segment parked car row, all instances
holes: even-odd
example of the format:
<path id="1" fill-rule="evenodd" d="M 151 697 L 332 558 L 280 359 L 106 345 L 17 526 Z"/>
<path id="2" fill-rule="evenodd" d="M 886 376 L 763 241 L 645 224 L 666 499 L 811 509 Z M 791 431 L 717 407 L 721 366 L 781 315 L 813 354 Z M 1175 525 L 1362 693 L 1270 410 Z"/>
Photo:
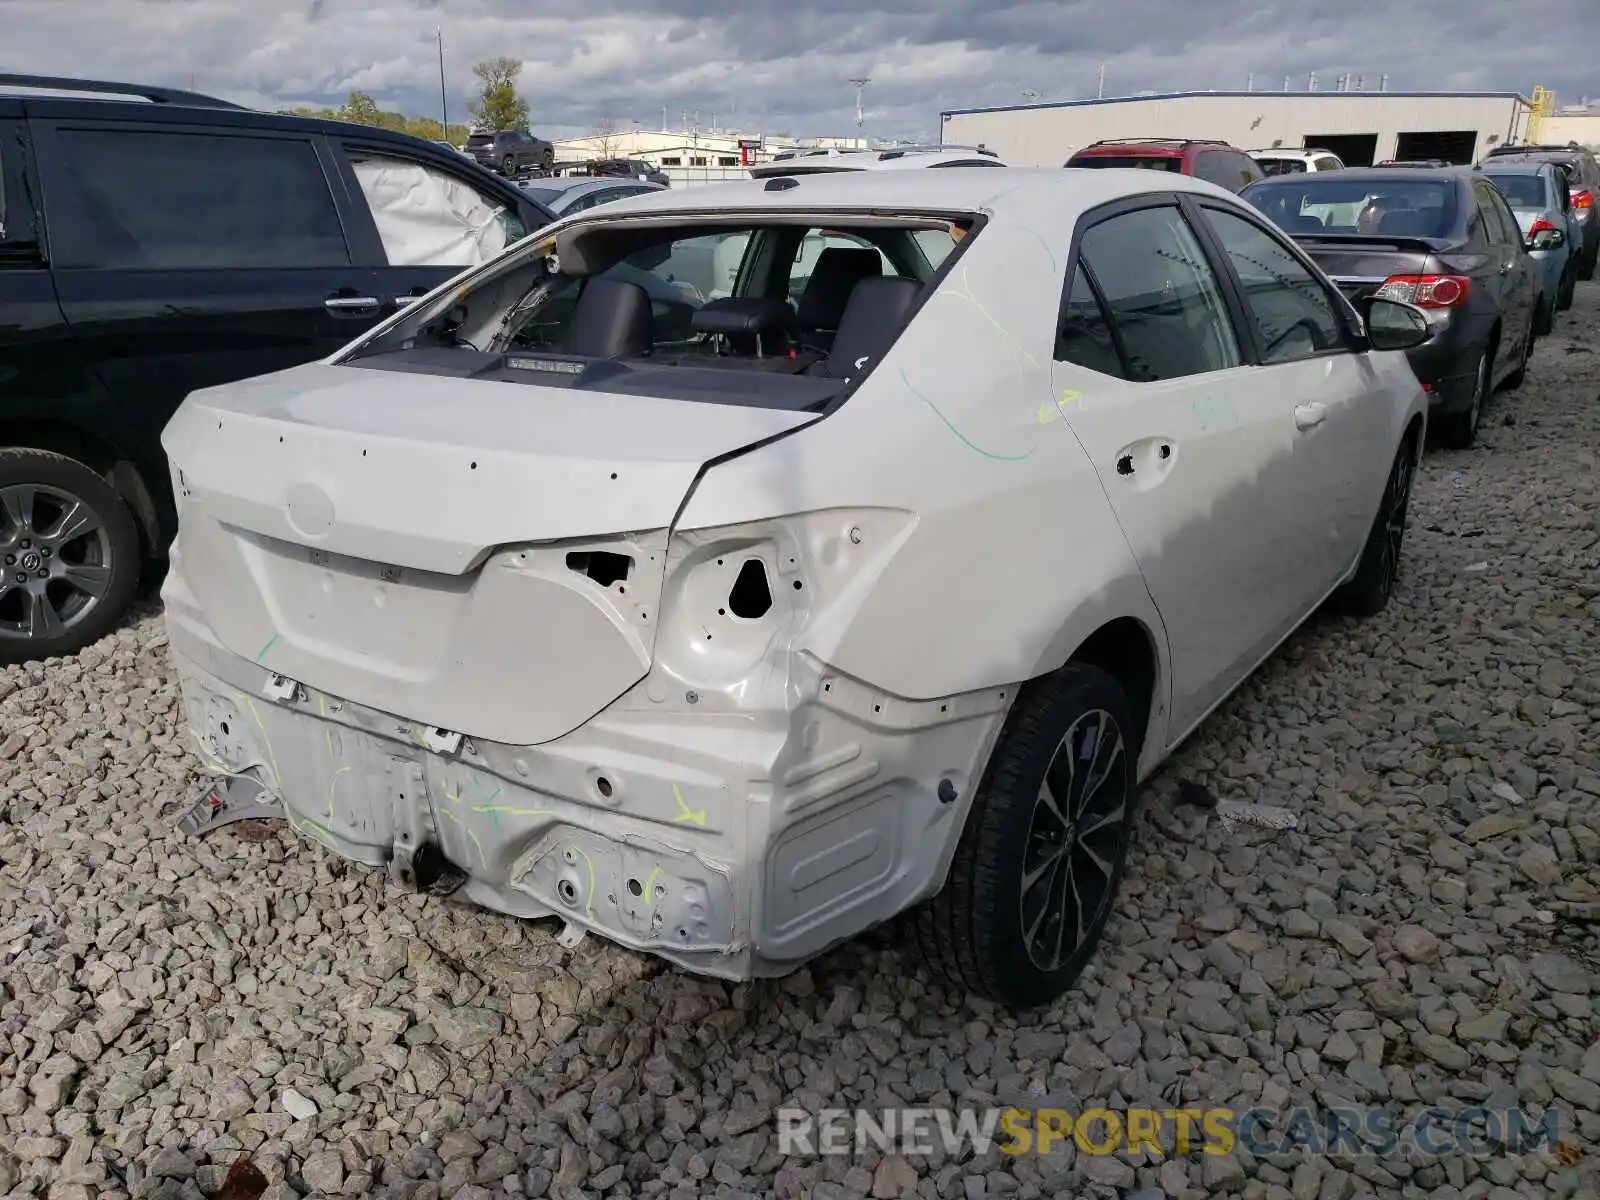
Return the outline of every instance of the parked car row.
<path id="1" fill-rule="evenodd" d="M 1413 368 L 1433 402 L 1432 427 L 1444 443 L 1461 449 L 1474 444 L 1486 399 L 1496 387 L 1519 387 L 1537 340 L 1553 332 L 1557 314 L 1571 307 L 1576 281 L 1594 276 L 1594 255 L 1600 252 L 1600 221 L 1593 217 L 1600 179 L 1593 155 L 1574 147 L 1503 147 L 1475 167 L 1395 162 L 1368 168 L 1277 174 L 1249 186 L 1240 194 L 1292 235 L 1353 300 L 1377 293 L 1405 300 L 1429 313 L 1431 337 L 1410 353 Z"/>

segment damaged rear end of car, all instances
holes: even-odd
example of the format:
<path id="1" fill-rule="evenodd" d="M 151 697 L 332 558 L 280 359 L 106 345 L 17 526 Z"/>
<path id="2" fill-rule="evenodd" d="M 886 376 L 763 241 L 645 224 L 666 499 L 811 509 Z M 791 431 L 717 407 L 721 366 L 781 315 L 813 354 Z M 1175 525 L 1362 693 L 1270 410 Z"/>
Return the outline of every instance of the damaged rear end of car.
<path id="1" fill-rule="evenodd" d="M 721 464 L 822 421 L 866 382 L 984 223 L 980 212 L 648 209 L 622 202 L 617 213 L 566 222 L 453 282 L 328 361 L 190 396 L 164 433 L 181 520 L 163 596 L 193 738 L 214 782 L 184 822 L 193 834 L 250 816 L 283 815 L 299 833 L 346 857 L 387 870 L 398 887 L 458 896 L 519 917 L 560 916 L 573 939 L 590 930 L 710 974 L 740 979 L 780 971 L 903 906 L 892 831 L 919 815 L 902 801 L 909 786 L 937 806 L 942 773 L 965 780 L 980 769 L 1006 701 L 1004 691 L 899 706 L 834 671 L 799 645 L 801 632 L 838 612 L 916 525 L 914 512 L 884 508 L 791 512 L 777 478 L 758 506 L 769 518 L 709 530 L 678 527 L 696 487 Z"/>

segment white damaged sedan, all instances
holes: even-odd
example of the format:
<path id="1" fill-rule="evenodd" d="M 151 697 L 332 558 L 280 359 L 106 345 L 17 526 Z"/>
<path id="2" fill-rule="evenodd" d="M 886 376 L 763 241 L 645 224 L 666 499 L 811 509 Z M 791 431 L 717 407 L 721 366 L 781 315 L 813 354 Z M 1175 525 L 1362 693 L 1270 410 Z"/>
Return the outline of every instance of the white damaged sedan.
<path id="1" fill-rule="evenodd" d="M 705 974 L 737 979 L 776 975 L 909 908 L 931 967 L 951 985 L 1023 1007 L 1058 997 L 1093 953 L 1125 868 L 1139 782 L 1309 614 L 1331 596 L 1361 615 L 1383 608 L 1393 588 L 1427 404 L 1402 351 L 1427 335 L 1417 309 L 1373 299 L 1359 315 L 1290 241 L 1232 195 L 1200 181 L 1142 171 L 1004 170 L 818 174 L 646 195 L 554 224 L 417 303 L 327 361 L 191 395 L 164 433 L 182 518 L 163 597 L 192 733 L 215 783 L 184 821 L 191 834 L 247 817 L 278 816 L 334 852 L 388 871 L 397 886 L 460 897 L 518 917 L 561 917 L 568 940 L 590 931 Z"/>

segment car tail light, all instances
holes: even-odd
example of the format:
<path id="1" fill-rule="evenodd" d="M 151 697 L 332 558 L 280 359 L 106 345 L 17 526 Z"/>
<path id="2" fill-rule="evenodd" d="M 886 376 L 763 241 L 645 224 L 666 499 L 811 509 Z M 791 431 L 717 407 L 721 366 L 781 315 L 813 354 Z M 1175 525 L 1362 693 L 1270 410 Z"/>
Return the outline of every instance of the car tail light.
<path id="1" fill-rule="evenodd" d="M 1579 209 L 1592 209 L 1594 205 L 1594 194 L 1586 189 L 1572 192 L 1570 196 L 1572 207 Z"/>
<path id="2" fill-rule="evenodd" d="M 1464 306 L 1470 293 L 1471 279 L 1462 276 L 1429 274 L 1425 275 L 1391 275 L 1376 292 L 1378 297 L 1410 304 L 1423 309 L 1446 309 Z"/>
<path id="3" fill-rule="evenodd" d="M 1543 218 L 1538 218 L 1533 223 L 1528 232 L 1528 237 L 1530 240 L 1542 232 L 1558 232 L 1557 227 L 1549 221 Z"/>

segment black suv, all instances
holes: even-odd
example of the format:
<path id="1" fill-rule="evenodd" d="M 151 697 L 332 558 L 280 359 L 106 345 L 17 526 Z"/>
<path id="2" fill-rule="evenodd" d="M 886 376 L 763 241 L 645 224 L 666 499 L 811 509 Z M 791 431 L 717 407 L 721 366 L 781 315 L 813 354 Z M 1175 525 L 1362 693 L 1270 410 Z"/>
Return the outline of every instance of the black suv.
<path id="1" fill-rule="evenodd" d="M 501 131 L 496 133 L 475 133 L 470 135 L 465 146 L 466 154 L 482 165 L 508 178 L 512 178 L 531 171 L 549 171 L 554 164 L 555 154 L 553 144 L 524 131 Z"/>
<path id="2" fill-rule="evenodd" d="M 107 632 L 126 610 L 141 580 L 156 580 L 176 523 L 172 486 L 158 437 L 188 392 L 326 357 L 386 316 L 552 219 L 548 211 L 508 183 L 446 149 L 407 135 L 345 123 L 267 114 L 186 92 L 70 79 L 0 74 L 0 570 L 0 664 L 70 653 Z M 83 98 L 26 94 L 44 89 L 79 93 Z"/>
<path id="3" fill-rule="evenodd" d="M 1564 145 L 1506 145 L 1491 150 L 1485 161 L 1547 161 L 1555 164 L 1565 173 L 1572 210 L 1577 214 L 1583 233 L 1583 244 L 1578 259 L 1578 279 L 1592 280 L 1600 263 L 1600 162 L 1591 151 L 1575 143 Z"/>

